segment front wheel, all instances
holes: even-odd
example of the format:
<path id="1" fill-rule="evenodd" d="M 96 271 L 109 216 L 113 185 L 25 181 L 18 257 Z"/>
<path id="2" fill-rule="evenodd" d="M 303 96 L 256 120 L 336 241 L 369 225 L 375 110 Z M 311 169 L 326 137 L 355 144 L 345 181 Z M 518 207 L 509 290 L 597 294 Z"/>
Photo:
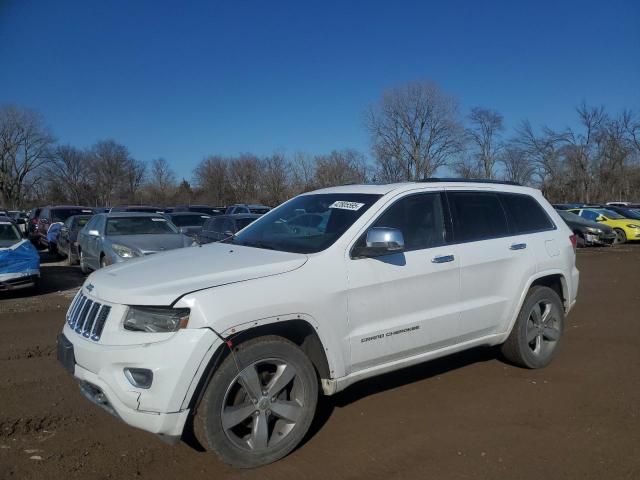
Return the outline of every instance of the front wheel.
<path id="1" fill-rule="evenodd" d="M 622 229 L 615 228 L 617 229 L 614 229 L 615 237 L 614 244 L 621 244 L 626 243 L 627 239 L 626 234 Z"/>
<path id="2" fill-rule="evenodd" d="M 313 365 L 297 345 L 281 337 L 266 336 L 250 340 L 234 348 L 215 373 L 206 389 L 194 420 L 195 433 L 202 444 L 215 452 L 225 463 L 242 468 L 258 467 L 275 461 L 285 456 L 297 446 L 307 432 L 315 413 L 318 393 L 318 382 Z"/>
<path id="3" fill-rule="evenodd" d="M 523 367 L 532 369 L 544 367 L 549 364 L 555 355 L 564 329 L 564 308 L 558 295 L 553 289 L 543 286 L 536 286 L 531 288 L 508 338 L 501 348 L 503 356 L 510 362 Z"/>

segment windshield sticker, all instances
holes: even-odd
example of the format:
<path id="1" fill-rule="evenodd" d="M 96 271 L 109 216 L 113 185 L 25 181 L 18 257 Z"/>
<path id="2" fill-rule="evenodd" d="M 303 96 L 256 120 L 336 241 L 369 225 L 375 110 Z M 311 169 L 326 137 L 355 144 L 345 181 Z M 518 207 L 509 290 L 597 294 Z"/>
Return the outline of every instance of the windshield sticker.
<path id="1" fill-rule="evenodd" d="M 151 218 L 152 221 L 159 222 L 164 222 L 168 221 L 166 219 L 158 218 Z"/>
<path id="2" fill-rule="evenodd" d="M 356 211 L 358 210 L 366 204 L 362 203 L 353 202 L 345 201 L 335 201 L 329 208 L 341 209 L 346 210 Z"/>

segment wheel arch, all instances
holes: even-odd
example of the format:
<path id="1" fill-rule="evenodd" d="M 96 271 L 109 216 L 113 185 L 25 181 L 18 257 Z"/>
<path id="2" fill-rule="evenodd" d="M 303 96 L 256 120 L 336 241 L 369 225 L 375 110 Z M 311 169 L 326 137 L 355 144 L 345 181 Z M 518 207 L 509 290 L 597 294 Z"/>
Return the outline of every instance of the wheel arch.
<path id="1" fill-rule="evenodd" d="M 562 271 L 558 270 L 547 271 L 539 272 L 530 278 L 524 288 L 505 335 L 509 335 L 515 323 L 529 291 L 536 286 L 545 286 L 554 290 L 559 296 L 564 308 L 567 313 L 570 307 L 569 302 L 570 295 L 566 277 Z"/>
<path id="2" fill-rule="evenodd" d="M 315 326 L 299 314 L 291 318 L 276 317 L 271 321 L 257 321 L 230 328 L 221 333 L 217 333 L 222 342 L 210 355 L 205 361 L 207 366 L 202 370 L 194 391 L 183 406 L 189 408 L 194 414 L 197 409 L 208 384 L 217 369 L 227 357 L 231 354 L 233 349 L 239 348 L 247 341 L 261 336 L 274 335 L 282 337 L 297 345 L 308 357 L 312 363 L 320 381 L 331 378 L 333 371 L 330 365 L 330 359 L 327 354 L 327 348 L 322 342 Z"/>

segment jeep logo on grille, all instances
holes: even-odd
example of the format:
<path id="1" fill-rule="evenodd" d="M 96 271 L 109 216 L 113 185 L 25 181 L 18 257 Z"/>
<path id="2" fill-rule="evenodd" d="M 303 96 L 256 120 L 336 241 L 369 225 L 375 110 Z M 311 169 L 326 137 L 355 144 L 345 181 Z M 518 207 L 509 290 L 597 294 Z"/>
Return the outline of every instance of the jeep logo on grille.
<path id="1" fill-rule="evenodd" d="M 88 292 L 91 292 L 94 288 L 94 286 L 90 283 L 85 286 L 87 287 L 85 287 Z"/>

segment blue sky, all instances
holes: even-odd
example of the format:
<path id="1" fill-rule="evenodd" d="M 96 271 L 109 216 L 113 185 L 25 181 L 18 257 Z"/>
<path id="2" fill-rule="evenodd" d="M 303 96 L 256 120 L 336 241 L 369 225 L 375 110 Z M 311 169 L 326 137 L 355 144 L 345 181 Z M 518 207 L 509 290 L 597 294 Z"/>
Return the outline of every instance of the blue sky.
<path id="1" fill-rule="evenodd" d="M 369 140 L 361 121 L 364 109 L 378 99 L 384 89 L 410 81 L 430 78 L 459 99 L 463 112 L 476 105 L 498 109 L 511 128 L 527 117 L 535 125 L 565 126 L 574 123 L 574 108 L 582 99 L 616 112 L 626 107 L 640 109 L 640 1 L 424 1 L 340 2 L 230 1 L 174 2 L 115 0 L 105 1 L 54 1 L 0 0 L 0 103 L 16 103 L 41 111 L 60 142 L 85 147 L 100 139 L 113 138 L 128 146 L 134 157 L 144 161 L 160 156 L 167 158 L 181 176 L 189 178 L 193 168 L 206 154 L 252 152 L 263 156 L 276 150 L 292 153 L 300 149 L 314 154 L 349 147 L 369 153 Z"/>

